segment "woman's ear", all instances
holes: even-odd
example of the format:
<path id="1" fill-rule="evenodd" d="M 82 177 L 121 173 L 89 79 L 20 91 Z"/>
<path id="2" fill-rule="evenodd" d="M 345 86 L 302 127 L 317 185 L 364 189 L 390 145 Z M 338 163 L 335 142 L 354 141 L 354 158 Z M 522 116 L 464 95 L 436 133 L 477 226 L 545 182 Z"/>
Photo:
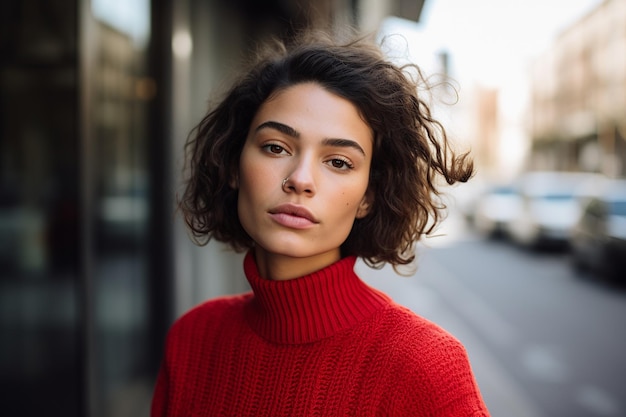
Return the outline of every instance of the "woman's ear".
<path id="1" fill-rule="evenodd" d="M 239 186 L 239 175 L 238 168 L 233 166 L 230 170 L 230 177 L 228 183 L 230 187 L 234 190 L 238 190 Z"/>
<path id="2" fill-rule="evenodd" d="M 239 187 L 239 183 L 238 176 L 231 176 L 230 180 L 229 181 L 229 185 L 233 190 L 237 190 Z"/>
<path id="3" fill-rule="evenodd" d="M 373 193 L 369 190 L 368 190 L 362 199 L 357 210 L 356 216 L 357 220 L 365 217 L 369 214 L 373 201 Z"/>

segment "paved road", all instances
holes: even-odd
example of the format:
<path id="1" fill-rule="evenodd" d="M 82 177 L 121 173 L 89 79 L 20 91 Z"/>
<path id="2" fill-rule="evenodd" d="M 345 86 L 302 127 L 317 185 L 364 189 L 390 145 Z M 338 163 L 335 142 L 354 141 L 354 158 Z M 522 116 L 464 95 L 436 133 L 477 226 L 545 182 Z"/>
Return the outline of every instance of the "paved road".
<path id="1" fill-rule="evenodd" d="M 385 291 L 398 302 L 441 325 L 461 340 L 466 346 L 487 405 L 494 417 L 565 417 L 626 416 L 626 291 L 608 287 L 576 275 L 570 267 L 567 253 L 532 253 L 503 242 L 485 240 L 462 227 L 448 228 L 446 237 L 430 239 L 420 250 L 418 269 L 411 277 L 396 277 L 390 268 L 372 272 L 360 263 L 356 268 L 367 282 Z"/>

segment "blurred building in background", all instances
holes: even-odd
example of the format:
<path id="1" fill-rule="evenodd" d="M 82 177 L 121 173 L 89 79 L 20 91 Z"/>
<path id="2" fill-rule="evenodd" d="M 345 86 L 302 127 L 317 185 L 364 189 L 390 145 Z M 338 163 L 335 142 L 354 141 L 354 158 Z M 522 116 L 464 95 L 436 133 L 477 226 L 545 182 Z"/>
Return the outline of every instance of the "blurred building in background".
<path id="1" fill-rule="evenodd" d="M 205 113 L 208 101 L 218 96 L 220 84 L 238 70 L 237 63 L 267 36 L 288 37 L 301 28 L 354 26 L 372 32 L 387 15 L 418 21 L 424 1 L 394 0 L 230 0 L 6 0 L 0 4 L 0 391 L 0 410 L 8 416 L 146 416 L 165 334 L 170 324 L 182 311 L 207 298 L 243 290 L 240 257 L 226 252 L 218 243 L 202 248 L 193 247 L 175 213 L 174 200 L 181 181 L 182 146 L 190 129 Z"/>
<path id="2" fill-rule="evenodd" d="M 534 64 L 531 114 L 532 149 L 529 163 L 532 168 L 601 172 L 610 176 L 626 176 L 626 2 L 622 0 L 605 0 L 596 8 L 562 33 Z"/>

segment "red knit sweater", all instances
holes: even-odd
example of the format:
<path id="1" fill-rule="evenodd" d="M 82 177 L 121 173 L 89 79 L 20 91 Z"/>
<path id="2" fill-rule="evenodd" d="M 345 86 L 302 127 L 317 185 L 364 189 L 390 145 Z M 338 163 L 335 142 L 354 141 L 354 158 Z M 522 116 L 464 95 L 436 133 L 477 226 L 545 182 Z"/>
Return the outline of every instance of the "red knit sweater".
<path id="1" fill-rule="evenodd" d="M 249 253 L 244 259 L 244 270 L 253 292 L 209 301 L 189 311 L 172 326 L 167 339 L 165 356 L 153 396 L 152 416 L 272 416 L 489 416 L 475 382 L 464 347 L 452 336 L 439 327 L 391 301 L 387 296 L 367 286 L 354 272 L 355 257 L 349 257 L 309 276 L 287 281 L 273 281 L 260 278 L 253 256 Z"/>

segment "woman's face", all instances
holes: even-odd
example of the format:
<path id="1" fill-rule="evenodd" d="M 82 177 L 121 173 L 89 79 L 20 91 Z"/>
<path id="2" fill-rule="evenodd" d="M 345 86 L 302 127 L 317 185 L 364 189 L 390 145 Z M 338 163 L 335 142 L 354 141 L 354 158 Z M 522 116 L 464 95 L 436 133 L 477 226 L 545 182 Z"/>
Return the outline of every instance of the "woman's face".
<path id="1" fill-rule="evenodd" d="M 366 196 L 373 146 L 373 133 L 352 103 L 326 90 L 316 83 L 304 83 L 292 86 L 275 94 L 262 105 L 253 119 L 240 157 L 238 211 L 241 224 L 256 243 L 255 252 L 259 266 L 272 265 L 279 259 L 281 265 L 289 264 L 287 275 L 274 273 L 276 279 L 292 278 L 320 269 L 340 259 L 340 245 L 346 240 L 355 219 L 366 215 L 370 204 Z"/>

